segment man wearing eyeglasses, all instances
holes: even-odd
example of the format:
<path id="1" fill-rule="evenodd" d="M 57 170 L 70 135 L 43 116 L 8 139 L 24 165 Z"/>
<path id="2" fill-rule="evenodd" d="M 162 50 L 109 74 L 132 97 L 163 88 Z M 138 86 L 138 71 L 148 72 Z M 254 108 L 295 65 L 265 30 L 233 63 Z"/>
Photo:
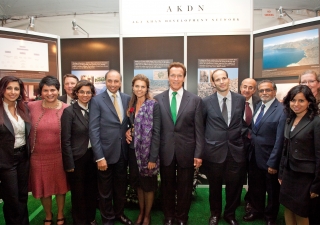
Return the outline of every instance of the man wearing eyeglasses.
<path id="1" fill-rule="evenodd" d="M 284 140 L 284 129 L 286 118 L 284 113 L 282 104 L 275 98 L 276 96 L 277 88 L 274 82 L 270 80 L 262 80 L 258 86 L 258 90 L 261 103 L 258 104 L 253 116 L 253 120 L 251 126 L 252 130 L 251 137 L 251 147 L 249 155 L 249 164 L 248 183 L 249 185 L 248 196 L 252 209 L 243 217 L 244 221 L 253 221 L 257 219 L 265 219 L 267 225 L 275 225 L 279 208 L 279 194 L 280 186 L 278 182 L 278 172 Z M 265 204 L 266 192 L 268 193 L 267 206 Z"/>
<path id="2" fill-rule="evenodd" d="M 217 69 L 212 73 L 210 78 L 212 85 L 216 88 L 217 92 L 203 99 L 203 109 L 205 128 L 205 144 L 203 162 L 203 170 L 208 179 L 209 185 L 209 200 L 211 215 L 209 219 L 209 225 L 218 225 L 222 211 L 222 191 L 223 179 L 226 185 L 225 191 L 226 193 L 226 204 L 224 212 L 224 219 L 228 224 L 237 225 L 238 223 L 235 217 L 235 212 L 240 203 L 241 194 L 243 185 L 243 179 L 245 174 L 246 156 L 243 140 L 243 131 L 246 125 L 243 119 L 245 106 L 245 98 L 241 95 L 230 91 L 230 82 L 227 71 L 222 69 Z"/>
<path id="3" fill-rule="evenodd" d="M 250 126 L 252 121 L 252 117 L 253 113 L 256 108 L 257 104 L 261 101 L 259 97 L 255 95 L 254 95 L 256 91 L 257 87 L 257 84 L 255 80 L 251 78 L 247 78 L 242 81 L 242 82 L 240 86 L 240 92 L 246 99 L 246 104 L 245 108 L 244 119 L 248 127 L 247 131 L 247 135 L 245 135 L 244 140 L 244 144 L 247 155 L 247 159 L 248 157 L 249 149 L 251 141 L 251 131 Z M 246 203 L 245 206 L 245 212 L 249 212 L 251 208 L 251 205 L 248 199 L 248 193 L 247 193 L 244 198 Z M 248 170 L 248 165 L 247 168 Z"/>

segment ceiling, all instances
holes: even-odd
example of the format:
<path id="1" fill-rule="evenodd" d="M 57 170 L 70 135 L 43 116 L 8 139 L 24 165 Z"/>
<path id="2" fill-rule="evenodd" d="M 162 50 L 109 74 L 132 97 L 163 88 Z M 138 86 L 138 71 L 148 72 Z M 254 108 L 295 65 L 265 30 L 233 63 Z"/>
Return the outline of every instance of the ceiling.
<path id="1" fill-rule="evenodd" d="M 75 14 L 88 14 L 111 13 L 119 11 L 119 0 L 0 0 L 0 19 L 7 19 L 17 17 L 15 18 L 30 16 L 44 17 L 47 16 L 70 15 Z M 271 8 L 279 8 L 280 5 L 285 9 L 306 9 L 315 11 L 320 9 L 320 0 L 253 0 L 254 9 Z"/>

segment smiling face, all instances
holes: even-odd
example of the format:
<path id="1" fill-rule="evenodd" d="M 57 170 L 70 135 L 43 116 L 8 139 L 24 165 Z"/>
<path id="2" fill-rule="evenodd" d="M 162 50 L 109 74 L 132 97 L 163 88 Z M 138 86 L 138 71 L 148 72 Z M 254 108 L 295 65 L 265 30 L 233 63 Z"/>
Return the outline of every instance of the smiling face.
<path id="1" fill-rule="evenodd" d="M 41 92 L 42 98 L 45 99 L 46 102 L 51 103 L 55 102 L 57 99 L 59 92 L 54 85 L 49 86 L 45 85 L 44 85 Z"/>
<path id="2" fill-rule="evenodd" d="M 73 77 L 66 77 L 64 81 L 64 88 L 67 94 L 71 97 L 72 97 L 72 93 L 73 89 L 76 85 L 78 81 Z"/>
<path id="3" fill-rule="evenodd" d="M 229 90 L 229 86 L 230 80 L 227 75 L 223 70 L 218 70 L 212 74 L 212 81 L 211 81 L 213 86 L 217 88 L 218 93 L 223 95 L 227 93 Z"/>
<path id="4" fill-rule="evenodd" d="M 133 90 L 134 93 L 138 99 L 141 98 L 145 98 L 147 91 L 147 85 L 145 81 L 140 80 L 136 80 L 134 83 Z"/>
<path id="5" fill-rule="evenodd" d="M 275 98 L 276 94 L 276 90 L 273 89 L 273 87 L 272 83 L 266 82 L 260 84 L 258 89 L 260 98 L 263 103 L 267 103 L 268 102 L 274 98 Z"/>
<path id="6" fill-rule="evenodd" d="M 82 86 L 78 91 L 76 94 L 78 98 L 78 101 L 85 106 L 86 106 L 91 99 L 92 98 L 92 94 L 90 86 Z"/>
<path id="7" fill-rule="evenodd" d="M 12 102 L 14 102 L 19 98 L 20 94 L 20 87 L 18 82 L 9 82 L 4 93 L 3 97 L 3 101 L 7 103 L 8 104 Z"/>
<path id="8" fill-rule="evenodd" d="M 180 67 L 174 67 L 170 68 L 169 74 L 168 76 L 170 88 L 174 91 L 177 91 L 182 88 L 185 79 L 184 74 L 184 70 Z"/>
<path id="9" fill-rule="evenodd" d="M 116 71 L 110 71 L 106 77 L 106 84 L 107 88 L 110 92 L 114 94 L 120 89 L 121 85 L 121 78 L 120 74 Z"/>
<path id="10" fill-rule="evenodd" d="M 300 84 L 305 85 L 307 85 L 311 90 L 314 96 L 316 96 L 318 91 L 319 83 L 317 80 L 317 78 L 315 74 L 309 73 L 307 74 L 305 74 L 301 76 L 301 80 Z"/>
<path id="11" fill-rule="evenodd" d="M 294 97 L 290 102 L 290 107 L 293 112 L 298 115 L 304 115 L 307 111 L 309 104 L 309 103 L 305 97 L 303 93 L 299 93 L 294 96 Z"/>
<path id="12" fill-rule="evenodd" d="M 254 93 L 255 93 L 256 89 L 256 82 L 255 80 L 251 78 L 246 78 L 248 79 L 243 80 L 241 84 L 240 89 L 241 95 L 242 95 L 247 99 L 245 100 L 249 100 Z"/>

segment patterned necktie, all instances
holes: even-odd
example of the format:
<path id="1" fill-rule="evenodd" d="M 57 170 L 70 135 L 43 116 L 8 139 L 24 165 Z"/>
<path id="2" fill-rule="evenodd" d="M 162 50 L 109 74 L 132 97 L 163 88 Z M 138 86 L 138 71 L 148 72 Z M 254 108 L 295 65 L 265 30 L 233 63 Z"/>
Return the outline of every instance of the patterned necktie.
<path id="1" fill-rule="evenodd" d="M 84 117 L 88 122 L 89 120 L 89 109 L 85 109 L 81 107 L 80 107 L 83 112 L 84 110 Z"/>
<path id="2" fill-rule="evenodd" d="M 250 124 L 252 120 L 252 111 L 249 105 L 251 103 L 247 102 L 246 101 L 245 108 L 245 118 L 247 125 L 251 125 Z"/>
<path id="3" fill-rule="evenodd" d="M 222 115 L 227 125 L 228 125 L 228 112 L 226 102 L 227 98 L 225 96 L 223 99 L 222 111 Z"/>
<path id="4" fill-rule="evenodd" d="M 254 126 L 257 128 L 259 125 L 263 116 L 264 112 L 265 105 L 263 103 L 261 106 L 261 110 L 257 118 Z"/>
<path id="5" fill-rule="evenodd" d="M 116 94 L 112 94 L 113 98 L 114 98 L 114 102 L 113 103 L 118 116 L 120 121 L 121 124 L 122 122 L 122 117 L 120 108 L 118 102 L 116 98 Z"/>
<path id="6" fill-rule="evenodd" d="M 172 117 L 174 124 L 176 123 L 177 111 L 176 113 L 177 109 L 176 111 L 177 106 L 176 97 L 177 92 L 172 92 L 172 97 L 170 109 Z"/>

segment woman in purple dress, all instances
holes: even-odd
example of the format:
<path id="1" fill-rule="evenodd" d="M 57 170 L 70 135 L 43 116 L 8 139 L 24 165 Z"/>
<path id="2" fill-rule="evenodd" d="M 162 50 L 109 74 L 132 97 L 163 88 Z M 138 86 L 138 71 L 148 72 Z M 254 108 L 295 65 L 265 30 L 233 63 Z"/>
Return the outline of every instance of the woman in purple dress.
<path id="1" fill-rule="evenodd" d="M 129 105 L 127 112 L 131 125 L 130 131 L 132 136 L 131 141 L 127 139 L 130 144 L 130 148 L 128 152 L 129 163 L 130 181 L 131 186 L 137 189 L 140 212 L 135 224 L 141 224 L 146 225 L 150 224 L 151 220 L 150 214 L 154 198 L 154 193 L 157 188 L 157 175 L 159 171 L 159 156 L 158 158 L 160 142 L 160 109 L 158 104 L 150 97 L 149 86 L 149 80 L 145 75 L 139 74 L 132 79 L 132 89 L 133 93 Z"/>

